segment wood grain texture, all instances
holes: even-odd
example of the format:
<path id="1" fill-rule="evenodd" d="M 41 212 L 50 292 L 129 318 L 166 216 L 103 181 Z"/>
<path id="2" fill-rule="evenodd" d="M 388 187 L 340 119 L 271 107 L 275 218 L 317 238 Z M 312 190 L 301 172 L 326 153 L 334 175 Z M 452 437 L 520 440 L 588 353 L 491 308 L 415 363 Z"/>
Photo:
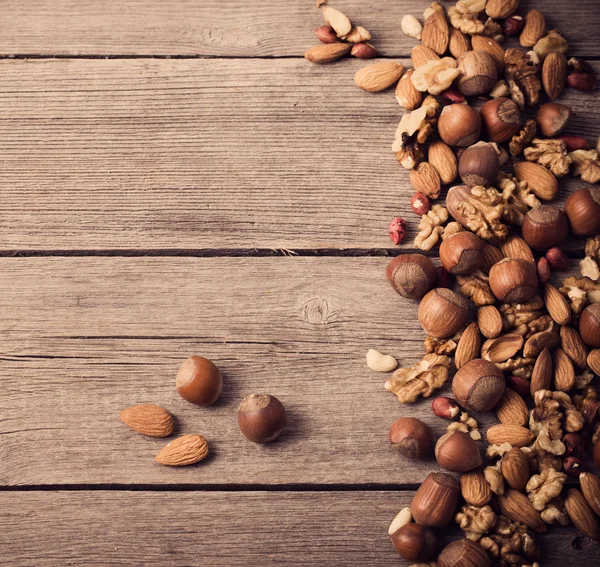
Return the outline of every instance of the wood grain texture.
<path id="1" fill-rule="evenodd" d="M 312 31 L 324 22 L 313 0 L 289 0 L 275 4 L 258 2 L 203 0 L 175 0 L 160 3 L 149 0 L 111 0 L 100 2 L 89 0 L 31 0 L 27 2 L 8 0 L 2 4 L 7 15 L 0 23 L 0 54 L 47 55 L 172 55 L 235 56 L 298 56 L 317 41 Z M 354 22 L 370 30 L 374 38 L 374 44 L 387 56 L 407 55 L 416 42 L 401 33 L 400 23 L 403 16 L 409 12 L 422 20 L 424 10 L 430 3 L 418 0 L 368 3 L 357 0 L 335 0 L 331 5 L 345 12 Z M 543 10 L 548 22 L 548 29 L 559 28 L 568 38 L 574 55 L 600 56 L 600 49 L 594 35 L 583 32 L 593 23 L 599 24 L 596 0 L 581 0 L 574 11 L 568 3 L 557 0 L 543 3 Z M 533 7 L 540 9 L 540 0 L 523 0 L 520 13 L 524 14 Z"/>
<path id="2" fill-rule="evenodd" d="M 409 220 L 408 246 L 413 241 L 418 220 L 408 207 L 412 189 L 406 171 L 398 165 L 390 147 L 402 112 L 391 91 L 376 96 L 361 91 L 353 85 L 353 73 L 364 64 L 351 60 L 327 67 L 311 65 L 303 60 L 65 60 L 7 61 L 0 62 L 0 198 L 4 207 L 0 228 L 0 250 L 167 250 L 243 249 L 386 248 L 392 246 L 387 234 L 390 219 L 399 214 Z M 570 92 L 563 98 L 578 113 L 568 131 L 596 139 L 598 116 L 593 94 Z M 561 183 L 562 196 L 581 184 L 572 179 Z"/>
<path id="3" fill-rule="evenodd" d="M 380 492 L 231 493 L 207 492 L 176 492 L 172 493 L 84 491 L 80 492 L 20 493 L 0 493 L 0 549 L 5 567 L 32 565 L 39 567 L 57 567 L 98 564 L 107 567 L 139 565 L 160 567 L 273 565 L 408 566 L 396 553 L 387 534 L 388 527 L 396 513 L 411 502 L 412 493 Z M 543 548 L 543 567 L 561 567 L 575 564 L 585 567 L 597 566 L 598 546 L 569 527 L 552 530 L 536 539 Z M 460 530 L 453 528 L 438 534 L 443 544 L 460 536 Z"/>

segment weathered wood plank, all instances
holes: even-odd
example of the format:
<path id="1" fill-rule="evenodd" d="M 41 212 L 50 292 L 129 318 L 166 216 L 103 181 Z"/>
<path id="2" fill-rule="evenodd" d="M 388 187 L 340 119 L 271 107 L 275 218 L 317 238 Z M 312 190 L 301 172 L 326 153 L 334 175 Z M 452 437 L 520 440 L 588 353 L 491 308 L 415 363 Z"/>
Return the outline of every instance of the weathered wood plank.
<path id="1" fill-rule="evenodd" d="M 162 3 L 140 0 L 94 2 L 90 0 L 32 0 L 28 2 L 9 1 L 4 3 L 6 16 L 0 23 L 0 54 L 48 55 L 186 55 L 233 56 L 285 56 L 300 55 L 316 41 L 312 30 L 323 22 L 313 0 L 289 0 L 275 5 L 257 2 L 205 0 L 201 2 L 178 0 Z M 365 4 L 359 0 L 338 0 L 330 4 L 346 13 L 357 24 L 367 27 L 373 35 L 375 45 L 387 56 L 407 55 L 416 41 L 403 35 L 400 28 L 401 18 L 409 12 L 421 18 L 427 2 L 411 0 Z M 550 29 L 557 27 L 569 38 L 573 53 L 587 56 L 600 55 L 599 47 L 594 35 L 585 32 L 594 22 L 599 25 L 596 0 L 581 0 L 574 11 L 566 2 L 544 2 L 543 7 Z M 539 0 L 524 0 L 520 11 L 524 14 L 532 7 L 541 8 Z"/>
<path id="2" fill-rule="evenodd" d="M 401 112 L 391 92 L 373 95 L 357 90 L 351 77 L 363 63 L 351 60 L 328 68 L 313 66 L 302 60 L 39 60 L 35 61 L 3 61 L 0 65 L 0 198 L 4 209 L 0 229 L 0 250 L 90 250 L 107 249 L 168 250 L 280 248 L 371 248 L 392 246 L 386 232 L 391 218 L 399 213 L 412 221 L 406 242 L 412 242 L 417 223 L 408 203 L 413 189 L 390 149 Z M 578 113 L 569 131 L 596 138 L 598 115 L 594 95 L 570 92 L 564 98 Z M 563 196 L 578 183 L 573 180 L 563 183 Z"/>
<path id="3" fill-rule="evenodd" d="M 4 566 L 62 567 L 66 565 L 100 564 L 105 567 L 138 565 L 168 567 L 181 567 L 200 564 L 205 566 L 290 565 L 390 566 L 405 565 L 395 552 L 387 534 L 387 528 L 396 513 L 410 502 L 413 493 L 401 492 L 300 493 L 138 492 L 72 492 L 0 493 L 0 550 Z M 576 564 L 586 567 L 598 564 L 598 545 L 578 536 L 574 528 L 561 528 L 539 537 L 545 567 L 559 567 Z M 456 529 L 440 535 L 444 544 L 461 533 Z"/>

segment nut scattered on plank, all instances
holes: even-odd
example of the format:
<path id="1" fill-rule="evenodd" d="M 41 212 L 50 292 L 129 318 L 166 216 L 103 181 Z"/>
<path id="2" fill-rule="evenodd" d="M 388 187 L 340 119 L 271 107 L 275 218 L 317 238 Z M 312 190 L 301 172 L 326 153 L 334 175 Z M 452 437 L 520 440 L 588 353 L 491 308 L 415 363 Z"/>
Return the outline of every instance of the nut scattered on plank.
<path id="1" fill-rule="evenodd" d="M 369 349 L 366 356 L 367 366 L 372 370 L 376 372 L 389 372 L 394 370 L 398 365 L 397 359 L 390 355 L 385 355 L 375 349 Z"/>
<path id="2" fill-rule="evenodd" d="M 207 457 L 209 450 L 207 442 L 205 438 L 199 435 L 186 434 L 172 441 L 161 450 L 156 456 L 156 461 L 162 465 L 171 466 L 183 466 L 195 464 Z"/>
<path id="3" fill-rule="evenodd" d="M 172 414 L 158 405 L 150 404 L 142 404 L 127 408 L 121 412 L 120 419 L 127 425 L 139 433 L 149 436 L 158 437 L 167 437 L 173 433 L 175 423 Z"/>

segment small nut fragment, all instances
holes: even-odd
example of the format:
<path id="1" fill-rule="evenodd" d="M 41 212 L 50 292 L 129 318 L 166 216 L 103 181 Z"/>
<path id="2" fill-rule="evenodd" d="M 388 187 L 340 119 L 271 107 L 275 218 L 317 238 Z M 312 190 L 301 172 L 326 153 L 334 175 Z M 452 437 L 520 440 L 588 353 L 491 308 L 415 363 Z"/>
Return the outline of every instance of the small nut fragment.
<path id="1" fill-rule="evenodd" d="M 423 27 L 417 18 L 412 15 L 408 14 L 403 17 L 401 24 L 401 28 L 404 34 L 408 36 L 416 39 L 421 41 Z"/>
<path id="2" fill-rule="evenodd" d="M 366 356 L 367 362 L 367 366 L 372 370 L 376 372 L 389 372 L 395 369 L 399 365 L 396 359 L 390 355 L 385 355 L 374 349 L 369 349 Z"/>
<path id="3" fill-rule="evenodd" d="M 562 35 L 556 30 L 551 30 L 546 36 L 542 38 L 534 45 L 533 50 L 539 57 L 543 61 L 549 53 L 556 52 L 564 54 L 568 51 L 568 43 Z"/>
<path id="4" fill-rule="evenodd" d="M 455 400 L 451 398 L 441 396 L 436 398 L 432 402 L 432 410 L 435 415 L 447 419 L 452 419 L 456 417 L 460 412 L 460 408 Z"/>
<path id="5" fill-rule="evenodd" d="M 388 532 L 390 536 L 399 530 L 403 526 L 408 524 L 412 522 L 412 517 L 410 507 L 405 507 L 398 513 L 390 525 Z"/>
<path id="6" fill-rule="evenodd" d="M 329 6 L 324 6 L 322 9 L 322 14 L 324 19 L 335 31 L 338 37 L 343 37 L 350 33 L 352 28 L 352 24 L 348 17 L 341 12 Z"/>

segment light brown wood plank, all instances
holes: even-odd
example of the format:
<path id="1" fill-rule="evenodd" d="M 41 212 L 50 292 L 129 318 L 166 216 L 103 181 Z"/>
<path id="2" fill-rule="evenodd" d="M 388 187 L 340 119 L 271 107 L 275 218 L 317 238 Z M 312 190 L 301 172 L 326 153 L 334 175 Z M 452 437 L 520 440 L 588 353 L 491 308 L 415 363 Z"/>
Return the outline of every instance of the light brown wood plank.
<path id="1" fill-rule="evenodd" d="M 196 55 L 229 56 L 285 56 L 300 55 L 316 41 L 312 30 L 324 22 L 313 0 L 291 0 L 275 4 L 256 2 L 204 0 L 200 2 L 181 0 L 160 3 L 149 0 L 135 0 L 95 2 L 88 0 L 32 0 L 28 2 L 10 0 L 3 5 L 6 16 L 0 23 L 0 54 L 67 55 Z M 387 56 L 407 55 L 416 41 L 403 35 L 400 28 L 401 18 L 409 12 L 422 19 L 424 9 L 429 3 L 413 0 L 366 3 L 356 0 L 338 0 L 329 3 L 347 14 L 357 24 L 367 27 L 373 35 L 375 45 Z M 596 0 L 581 0 L 574 11 L 568 3 L 559 1 L 545 2 L 524 0 L 520 11 L 524 14 L 532 7 L 544 10 L 550 29 L 557 27 L 569 38 L 573 53 L 586 56 L 600 55 L 599 47 L 594 35 L 585 31 L 599 24 Z"/>
<path id="2" fill-rule="evenodd" d="M 100 565 L 107 567 L 139 565 L 163 567 L 272 565 L 407 566 L 396 553 L 387 534 L 388 525 L 399 510 L 409 504 L 412 493 L 376 492 L 325 493 L 315 492 L 295 493 L 129 492 L 12 492 L 0 494 L 0 550 L 4 566 L 62 567 L 66 565 Z M 543 554 L 543 567 L 562 567 L 566 565 L 595 566 L 598 560 L 598 545 L 581 537 L 572 527 L 556 529 L 538 538 Z M 439 533 L 443 544 L 460 535 L 459 529 Z"/>
<path id="3" fill-rule="evenodd" d="M 408 208 L 412 191 L 406 171 L 398 165 L 390 149 L 401 113 L 392 91 L 375 96 L 356 89 L 351 78 L 362 62 L 348 61 L 329 67 L 312 66 L 301 60 L 39 60 L 0 62 L 0 195 L 3 211 L 0 227 L 0 250 L 168 250 L 280 248 L 375 248 L 392 246 L 387 234 L 390 219 L 401 213 L 410 223 L 406 243 L 412 243 L 418 219 Z M 569 131 L 595 139 L 598 119 L 595 95 L 570 92 L 564 98 L 578 113 Z M 562 196 L 579 184 L 572 180 L 563 183 Z"/>

